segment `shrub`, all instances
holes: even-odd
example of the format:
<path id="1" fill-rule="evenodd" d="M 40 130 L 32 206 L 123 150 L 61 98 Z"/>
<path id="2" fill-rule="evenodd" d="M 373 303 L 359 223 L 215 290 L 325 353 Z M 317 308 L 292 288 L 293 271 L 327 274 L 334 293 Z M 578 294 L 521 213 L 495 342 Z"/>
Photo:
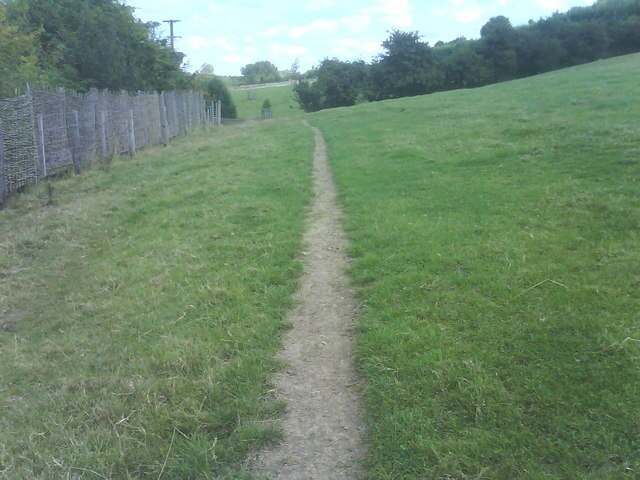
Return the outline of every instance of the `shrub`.
<path id="1" fill-rule="evenodd" d="M 207 84 L 205 95 L 205 100 L 208 102 L 221 100 L 222 104 L 222 116 L 225 118 L 237 118 L 237 110 L 227 87 L 219 77 L 213 77 Z"/>

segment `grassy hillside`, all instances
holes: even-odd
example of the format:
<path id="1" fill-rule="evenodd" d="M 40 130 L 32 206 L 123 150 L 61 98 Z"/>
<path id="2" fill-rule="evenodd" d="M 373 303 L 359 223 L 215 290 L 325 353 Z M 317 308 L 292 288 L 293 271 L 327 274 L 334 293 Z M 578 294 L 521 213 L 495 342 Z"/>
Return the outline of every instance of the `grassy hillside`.
<path id="1" fill-rule="evenodd" d="M 284 122 L 264 122 L 231 128 L 217 128 L 179 140 L 166 149 L 156 149 L 70 177 L 48 182 L 11 199 L 10 207 L 0 214 L 0 477 L 9 479 L 90 478 L 197 479 L 240 476 L 239 463 L 248 452 L 278 439 L 279 432 L 266 421 L 280 414 L 284 406 L 269 393 L 268 378 L 278 368 L 274 355 L 279 347 L 283 318 L 301 270 L 294 258 L 299 249 L 305 209 L 310 195 L 310 169 L 313 141 L 306 128 Z"/>
<path id="2" fill-rule="evenodd" d="M 345 223 L 352 241 L 352 274 L 362 301 L 357 363 L 366 381 L 369 452 L 367 479 L 639 478 L 640 472 L 640 104 L 637 88 L 640 56 L 634 55 L 500 85 L 321 112 L 306 117 L 323 129 L 346 211 Z M 10 208 L 0 214 L 0 476 L 8 478 L 250 478 L 240 465 L 247 454 L 280 437 L 268 421 L 282 414 L 284 406 L 274 400 L 268 382 L 278 367 L 274 355 L 300 269 L 295 259 L 310 194 L 311 135 L 303 128 L 289 88 L 256 89 L 257 100 L 246 101 L 246 92 L 235 92 L 241 118 L 257 117 L 265 97 L 273 103 L 276 120 L 215 129 L 84 173 L 45 183 L 12 198 Z"/>
<path id="3" fill-rule="evenodd" d="M 294 94 L 292 86 L 258 88 L 253 90 L 256 95 L 255 99 L 249 100 L 247 94 L 247 90 L 233 90 L 230 92 L 238 110 L 238 118 L 245 119 L 257 118 L 261 116 L 261 111 L 264 100 L 269 99 L 272 105 L 274 118 L 279 119 L 292 117 L 295 118 L 300 118 L 305 115 L 294 99 Z"/>
<path id="4" fill-rule="evenodd" d="M 353 275 L 363 302 L 358 355 L 359 366 L 368 384 L 366 400 L 370 444 L 369 479 L 501 478 L 640 478 L 640 154 L 640 98 L 638 94 L 640 56 L 633 55 L 490 87 L 365 105 L 315 114 L 309 118 L 323 130 L 346 212 L 346 226 L 352 241 Z"/>

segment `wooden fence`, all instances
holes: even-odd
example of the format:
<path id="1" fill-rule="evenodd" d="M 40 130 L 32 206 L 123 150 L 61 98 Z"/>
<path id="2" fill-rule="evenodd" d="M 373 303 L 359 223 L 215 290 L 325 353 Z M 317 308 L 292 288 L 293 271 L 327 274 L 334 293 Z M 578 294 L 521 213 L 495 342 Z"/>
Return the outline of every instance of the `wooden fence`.
<path id="1" fill-rule="evenodd" d="M 137 150 L 155 145 L 167 145 L 171 139 L 210 124 L 221 124 L 221 102 L 216 102 L 207 107 L 202 93 L 180 91 L 130 94 L 93 90 L 84 95 L 61 89 L 45 91 L 33 91 L 28 88 L 25 95 L 0 101 L 0 208 L 4 207 L 8 196 L 23 187 L 55 174 L 72 169 L 78 173 L 86 166 L 116 154 L 135 155 Z"/>

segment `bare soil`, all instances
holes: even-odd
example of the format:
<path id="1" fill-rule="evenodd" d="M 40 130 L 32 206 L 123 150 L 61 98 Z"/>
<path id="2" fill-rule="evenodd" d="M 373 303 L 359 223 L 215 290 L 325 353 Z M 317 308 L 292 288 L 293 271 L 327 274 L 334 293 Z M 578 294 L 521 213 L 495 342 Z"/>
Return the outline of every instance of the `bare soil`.
<path id="1" fill-rule="evenodd" d="M 341 212 L 336 201 L 336 189 L 327 159 L 325 142 L 318 128 L 311 127 L 315 135 L 314 172 L 315 199 L 304 240 L 306 247 L 304 254 L 305 271 L 296 300 L 296 306 L 288 316 L 293 328 L 286 335 L 281 357 L 286 367 L 275 379 L 276 396 L 287 403 L 287 411 L 283 420 L 284 442 L 275 449 L 261 453 L 253 463 L 253 470 L 270 478 L 291 480 L 348 479 L 360 478 L 360 464 L 364 451 L 360 393 L 361 385 L 353 364 L 354 343 L 353 332 L 357 309 L 356 299 L 345 271 L 348 264 L 346 252 L 347 241 L 340 224 Z"/>

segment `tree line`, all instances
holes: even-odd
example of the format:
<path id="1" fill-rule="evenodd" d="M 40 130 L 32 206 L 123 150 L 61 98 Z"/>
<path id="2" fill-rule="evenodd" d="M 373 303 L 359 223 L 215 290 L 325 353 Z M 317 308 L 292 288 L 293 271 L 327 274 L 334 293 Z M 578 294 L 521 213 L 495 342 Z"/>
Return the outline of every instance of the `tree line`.
<path id="1" fill-rule="evenodd" d="M 433 47 L 423 41 L 417 32 L 393 31 L 383 43 L 384 53 L 370 64 L 363 61 L 346 62 L 335 59 L 325 59 L 316 70 L 316 82 L 302 81 L 295 87 L 297 101 L 306 112 L 351 105 L 364 101 L 372 101 L 419 95 L 461 88 L 471 88 L 533 75 L 611 57 L 640 51 L 640 0 L 601 0 L 589 7 L 578 7 L 515 28 L 505 16 L 494 17 L 482 27 L 479 40 L 469 40 L 463 37 L 447 43 L 439 42 Z"/>
<path id="2" fill-rule="evenodd" d="M 11 96 L 23 90 L 26 84 L 62 87 L 82 92 L 95 88 L 116 91 L 159 91 L 195 89 L 204 92 L 206 101 L 222 100 L 224 117 L 235 118 L 237 113 L 225 81 L 215 75 L 212 65 L 206 64 L 192 75 L 183 68 L 184 53 L 172 51 L 169 41 L 159 34 L 160 23 L 154 22 L 143 22 L 135 17 L 135 9 L 117 0 L 0 0 L 0 98 Z M 276 66 L 266 60 L 244 66 L 239 83 L 266 83 L 280 80 L 298 72 L 298 62 L 294 62 L 291 72 L 279 72 Z"/>
<path id="3" fill-rule="evenodd" d="M 134 9 L 115 0 L 0 0 L 0 96 L 11 95 L 27 82 L 40 83 L 85 91 L 91 88 L 134 91 L 168 90 L 182 87 L 190 76 L 181 69 L 183 55 L 172 51 L 166 40 L 157 35 L 158 23 L 145 23 L 134 17 Z"/>
<path id="4" fill-rule="evenodd" d="M 184 54 L 172 50 L 167 39 L 160 36 L 158 22 L 142 22 L 134 16 L 135 9 L 116 0 L 0 0 L 0 98 L 11 96 L 21 91 L 26 83 L 66 88 L 82 92 L 95 88 L 116 91 L 144 91 L 199 90 L 204 92 L 206 101 L 223 100 L 223 117 L 236 117 L 236 110 L 224 82 L 214 75 L 211 65 L 204 65 L 201 71 L 191 74 L 183 69 Z"/>

